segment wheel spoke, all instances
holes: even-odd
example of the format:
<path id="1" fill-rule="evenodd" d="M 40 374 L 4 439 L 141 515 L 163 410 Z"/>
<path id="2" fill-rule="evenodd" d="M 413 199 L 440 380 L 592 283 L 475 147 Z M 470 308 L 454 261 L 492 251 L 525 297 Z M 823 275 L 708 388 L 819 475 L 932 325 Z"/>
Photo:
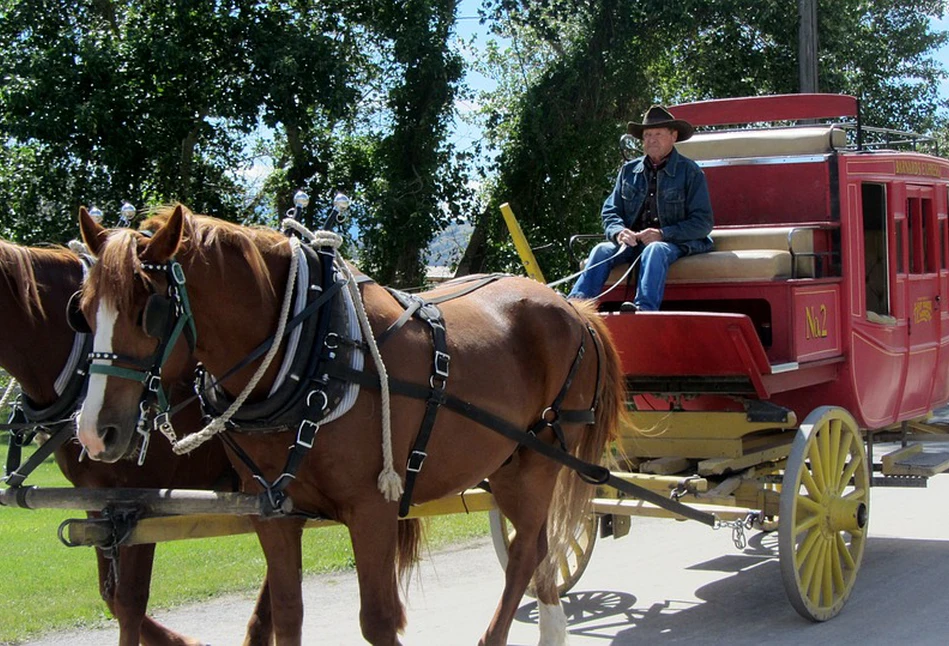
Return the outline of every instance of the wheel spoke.
<path id="1" fill-rule="evenodd" d="M 800 506 L 799 512 L 802 511 L 807 512 L 808 517 L 812 517 L 817 514 L 821 513 L 822 508 L 820 504 L 805 496 L 800 496 L 798 500 L 799 508 Z"/>
<path id="2" fill-rule="evenodd" d="M 819 593 L 821 578 L 821 566 L 826 548 L 826 543 L 822 540 L 817 542 L 812 554 L 808 560 L 806 571 L 806 577 L 802 575 L 802 585 L 806 591 L 806 596 L 811 600 L 812 604 L 817 605 L 819 601 Z"/>
<path id="3" fill-rule="evenodd" d="M 847 465 L 845 470 L 843 470 L 841 479 L 842 481 L 842 487 L 837 491 L 842 492 L 849 483 L 858 468 L 862 465 L 858 459 L 853 459 Z"/>
<path id="4" fill-rule="evenodd" d="M 838 477 L 841 471 L 837 468 L 841 445 L 841 421 L 836 419 L 830 422 L 828 429 L 829 435 L 828 442 L 829 446 L 828 457 L 826 468 L 828 469 L 827 480 L 829 491 L 832 495 L 836 495 L 840 491 Z"/>
<path id="5" fill-rule="evenodd" d="M 838 494 L 846 489 L 854 472 L 852 471 L 848 474 L 843 473 L 849 457 L 850 464 L 857 463 L 854 468 L 860 465 L 856 455 L 852 454 L 853 435 L 846 433 L 841 437 L 841 444 L 840 451 L 837 457 L 837 461 L 834 473 L 841 474 L 837 484 L 836 491 Z"/>
<path id="6" fill-rule="evenodd" d="M 825 547 L 824 554 L 821 565 L 822 585 L 823 605 L 827 606 L 832 605 L 833 599 L 832 571 L 834 560 L 832 539 L 828 540 L 825 539 L 824 543 Z"/>
<path id="7" fill-rule="evenodd" d="M 823 491 L 814 480 L 809 470 L 805 469 L 802 472 L 802 478 L 801 479 L 804 486 L 812 498 L 813 499 L 819 502 L 823 499 Z"/>
<path id="8" fill-rule="evenodd" d="M 832 568 L 834 589 L 843 593 L 846 588 L 841 560 L 843 556 L 841 553 L 840 546 L 842 542 L 842 538 L 838 532 L 833 538 L 833 545 L 831 546 Z"/>
<path id="9" fill-rule="evenodd" d="M 844 562 L 844 566 L 848 572 L 852 572 L 855 568 L 856 565 L 853 559 L 853 556 L 842 535 L 839 532 L 836 536 L 836 541 L 837 551 Z"/>
<path id="10" fill-rule="evenodd" d="M 826 491 L 826 482 L 824 478 L 824 474 L 823 465 L 819 448 L 819 441 L 812 442 L 809 448 L 808 453 L 811 465 L 810 471 L 813 477 L 817 488 L 821 495 Z"/>
<path id="11" fill-rule="evenodd" d="M 819 453 L 822 479 L 825 489 L 829 489 L 833 480 L 829 470 L 834 465 L 830 462 L 831 424 L 828 424 L 818 429 L 815 444 Z"/>
<path id="12" fill-rule="evenodd" d="M 801 573 L 802 580 L 804 577 L 804 572 L 808 569 L 812 554 L 819 541 L 820 535 L 819 531 L 816 527 L 809 530 L 806 536 L 800 544 L 798 551 L 796 555 L 797 568 Z"/>

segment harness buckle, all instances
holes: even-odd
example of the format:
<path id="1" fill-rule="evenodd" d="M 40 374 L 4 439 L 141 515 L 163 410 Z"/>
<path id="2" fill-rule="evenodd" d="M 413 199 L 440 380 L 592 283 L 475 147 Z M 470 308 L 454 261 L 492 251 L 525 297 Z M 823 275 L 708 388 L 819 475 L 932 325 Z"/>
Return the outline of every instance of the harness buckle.
<path id="1" fill-rule="evenodd" d="M 167 436 L 170 433 L 174 433 L 173 423 L 172 425 L 169 413 L 166 411 L 156 415 L 153 421 L 153 428 L 161 432 Z"/>
<path id="2" fill-rule="evenodd" d="M 144 417 L 146 414 L 146 410 L 144 404 L 140 404 L 140 414 L 139 423 L 137 424 L 136 431 L 142 438 L 142 443 L 137 462 L 138 467 L 144 465 L 150 441 L 151 434 L 144 421 Z"/>
<path id="3" fill-rule="evenodd" d="M 307 449 L 311 449 L 315 440 L 315 436 L 321 425 L 308 419 L 303 419 L 299 425 L 295 444 Z"/>
<path id="4" fill-rule="evenodd" d="M 308 394 L 306 400 L 306 404 L 309 409 L 314 409 L 311 399 L 314 395 L 320 395 L 323 400 L 321 406 L 317 409 L 321 412 L 325 411 L 328 407 L 329 403 L 328 398 L 324 390 L 316 390 L 311 390 Z"/>
<path id="5" fill-rule="evenodd" d="M 170 261 L 168 271 L 174 281 L 178 285 L 184 285 L 186 281 L 182 266 L 176 261 Z"/>
<path id="6" fill-rule="evenodd" d="M 409 457 L 406 469 L 407 471 L 416 473 L 420 472 L 423 464 L 427 456 L 427 453 L 423 451 L 413 450 Z"/>
<path id="7" fill-rule="evenodd" d="M 328 332 L 325 337 L 324 342 L 324 347 L 331 350 L 337 349 L 339 346 L 340 336 L 335 332 Z"/>
<path id="8" fill-rule="evenodd" d="M 547 407 L 541 414 L 541 420 L 549 426 L 553 426 L 558 420 L 560 416 L 558 411 L 551 407 Z"/>
<path id="9" fill-rule="evenodd" d="M 161 377 L 160 372 L 153 375 L 148 375 L 146 378 L 146 386 L 149 391 L 153 393 L 158 393 L 161 389 Z"/>
<path id="10" fill-rule="evenodd" d="M 437 349 L 434 354 L 434 370 L 435 374 L 445 379 L 447 379 L 449 375 L 449 371 L 450 355 Z"/>

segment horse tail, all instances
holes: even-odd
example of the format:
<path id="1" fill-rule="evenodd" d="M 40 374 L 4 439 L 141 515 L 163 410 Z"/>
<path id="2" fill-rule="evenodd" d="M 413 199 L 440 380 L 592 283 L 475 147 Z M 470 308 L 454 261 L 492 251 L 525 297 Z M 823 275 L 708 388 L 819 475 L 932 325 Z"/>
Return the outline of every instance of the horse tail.
<path id="1" fill-rule="evenodd" d="M 595 355 L 588 352 L 587 356 L 596 358 L 598 386 L 595 396 L 595 413 L 593 425 L 584 429 L 574 455 L 581 460 L 598 464 L 611 458 L 607 451 L 611 442 L 618 438 L 620 427 L 629 423 L 625 400 L 625 380 L 619 355 L 606 324 L 596 312 L 593 301 L 570 301 L 585 326 L 586 342 L 584 347 L 597 349 Z M 565 468 L 560 471 L 555 487 L 553 500 L 548 517 L 548 552 L 535 574 L 535 586 L 537 590 L 555 590 L 560 558 L 567 553 L 583 529 L 592 509 L 592 500 L 595 488 L 580 478 L 570 469 Z"/>
<path id="2" fill-rule="evenodd" d="M 403 591 L 407 590 L 408 584 L 415 567 L 419 563 L 421 547 L 424 541 L 424 527 L 418 518 L 399 520 L 396 558 L 398 578 L 403 587 Z"/>

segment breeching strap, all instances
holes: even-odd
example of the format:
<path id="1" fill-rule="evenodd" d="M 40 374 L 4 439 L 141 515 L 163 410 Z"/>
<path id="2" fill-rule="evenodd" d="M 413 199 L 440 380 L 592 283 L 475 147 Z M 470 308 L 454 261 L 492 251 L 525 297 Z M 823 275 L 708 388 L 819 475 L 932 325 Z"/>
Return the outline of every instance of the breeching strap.
<path id="1" fill-rule="evenodd" d="M 606 467 L 581 460 L 557 447 L 547 443 L 487 411 L 448 393 L 444 393 L 443 406 L 474 421 L 575 471 L 586 481 L 592 484 L 607 485 L 637 499 L 648 502 L 689 519 L 700 522 L 711 527 L 716 527 L 716 520 L 714 515 L 698 510 L 612 475 Z M 330 370 L 333 376 L 353 381 L 367 387 L 379 388 L 379 381 L 375 375 L 361 371 L 356 371 L 346 366 L 333 365 Z M 389 378 L 389 385 L 392 391 L 398 394 L 419 399 L 428 399 L 430 388 Z M 593 423 L 593 415 L 591 410 L 566 410 L 560 412 L 559 419 L 562 423 Z"/>

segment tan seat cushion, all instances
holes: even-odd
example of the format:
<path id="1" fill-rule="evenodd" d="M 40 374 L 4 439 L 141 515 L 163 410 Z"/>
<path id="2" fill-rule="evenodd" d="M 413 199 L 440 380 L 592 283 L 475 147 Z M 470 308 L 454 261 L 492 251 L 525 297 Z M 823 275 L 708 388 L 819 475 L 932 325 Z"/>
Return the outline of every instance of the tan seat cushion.
<path id="1" fill-rule="evenodd" d="M 670 267 L 666 282 L 744 281 L 785 279 L 791 277 L 791 257 L 789 251 L 759 250 L 716 251 L 681 258 Z M 628 267 L 628 263 L 613 269 L 606 284 L 613 284 L 622 277 Z"/>
<path id="2" fill-rule="evenodd" d="M 846 147 L 847 143 L 846 132 L 840 128 L 824 126 L 780 129 L 697 133 L 687 141 L 676 144 L 677 151 L 689 158 L 698 161 L 728 158 L 744 158 L 822 154 Z"/>
<path id="3" fill-rule="evenodd" d="M 813 252 L 813 229 L 789 227 L 717 229 L 711 233 L 715 246 L 713 252 L 683 257 L 670 267 L 666 282 L 746 281 L 787 279 L 792 277 L 791 243 L 796 254 Z M 797 256 L 796 277 L 815 277 L 814 257 Z M 629 265 L 625 264 L 613 269 L 607 281 L 608 286 L 622 277 Z"/>

